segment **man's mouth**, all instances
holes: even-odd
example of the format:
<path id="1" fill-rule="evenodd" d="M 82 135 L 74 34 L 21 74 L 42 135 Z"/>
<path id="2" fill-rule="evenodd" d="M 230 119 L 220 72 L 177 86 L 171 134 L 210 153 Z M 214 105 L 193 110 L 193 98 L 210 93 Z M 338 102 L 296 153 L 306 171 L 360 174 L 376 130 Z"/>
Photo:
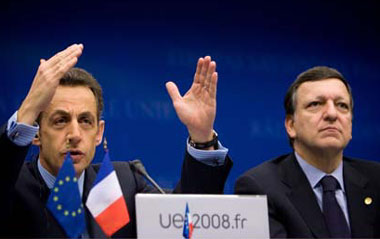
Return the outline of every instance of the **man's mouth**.
<path id="1" fill-rule="evenodd" d="M 328 126 L 324 128 L 320 131 L 339 131 L 340 133 L 340 130 L 336 127 L 332 126 Z"/>
<path id="2" fill-rule="evenodd" d="M 321 132 L 333 135 L 340 134 L 341 132 L 342 131 L 338 128 L 334 126 L 328 126 L 323 128 L 319 131 Z"/>
<path id="3" fill-rule="evenodd" d="M 65 158 L 68 152 L 70 153 L 70 157 L 73 161 L 73 163 L 78 163 L 85 155 L 82 151 L 78 150 L 70 150 L 65 153 Z"/>

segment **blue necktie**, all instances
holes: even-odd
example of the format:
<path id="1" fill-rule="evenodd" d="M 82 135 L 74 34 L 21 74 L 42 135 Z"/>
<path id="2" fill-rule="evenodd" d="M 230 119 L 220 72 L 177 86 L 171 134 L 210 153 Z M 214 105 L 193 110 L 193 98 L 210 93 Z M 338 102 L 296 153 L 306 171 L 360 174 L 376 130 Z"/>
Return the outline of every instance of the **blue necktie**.
<path id="1" fill-rule="evenodd" d="M 323 196 L 322 200 L 323 206 L 323 212 L 326 224 L 331 238 L 349 238 L 351 237 L 349 228 L 346 220 L 342 210 L 337 201 L 335 195 L 335 191 L 340 188 L 338 181 L 332 176 L 324 176 L 320 182 L 322 186 L 323 190 Z"/>

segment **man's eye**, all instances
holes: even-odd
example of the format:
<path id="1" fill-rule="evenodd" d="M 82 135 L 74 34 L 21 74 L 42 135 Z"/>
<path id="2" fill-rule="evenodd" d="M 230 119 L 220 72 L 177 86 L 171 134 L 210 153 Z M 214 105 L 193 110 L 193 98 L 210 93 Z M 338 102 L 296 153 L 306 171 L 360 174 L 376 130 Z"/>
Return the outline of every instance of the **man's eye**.
<path id="1" fill-rule="evenodd" d="M 309 108 L 314 108 L 320 105 L 321 103 L 317 101 L 312 101 L 314 102 L 310 102 L 307 106 Z"/>
<path id="2" fill-rule="evenodd" d="M 67 122 L 65 118 L 59 118 L 55 120 L 54 119 L 54 124 L 59 126 L 63 125 Z"/>
<path id="3" fill-rule="evenodd" d="M 93 123 L 94 122 L 90 119 L 86 118 L 82 118 L 80 121 L 80 123 L 88 125 L 92 125 Z"/>
<path id="4" fill-rule="evenodd" d="M 346 110 L 350 109 L 349 108 L 348 104 L 344 103 L 340 102 L 342 103 L 339 103 L 337 104 L 339 108 Z"/>

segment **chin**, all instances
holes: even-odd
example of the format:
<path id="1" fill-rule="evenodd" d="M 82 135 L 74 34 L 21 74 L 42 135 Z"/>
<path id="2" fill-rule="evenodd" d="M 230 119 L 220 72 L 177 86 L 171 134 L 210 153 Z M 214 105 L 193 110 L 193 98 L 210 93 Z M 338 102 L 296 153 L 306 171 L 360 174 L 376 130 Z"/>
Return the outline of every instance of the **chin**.
<path id="1" fill-rule="evenodd" d="M 341 141 L 343 140 L 334 137 L 330 137 L 328 138 L 324 138 L 316 141 L 314 145 L 316 147 L 320 149 L 329 150 L 327 149 L 336 150 L 342 150 L 345 146 L 344 142 Z"/>
<path id="2" fill-rule="evenodd" d="M 74 168 L 76 176 L 77 175 L 79 175 L 86 169 L 77 164 L 74 164 Z"/>
<path id="3" fill-rule="evenodd" d="M 342 151 L 344 149 L 344 145 L 341 144 L 343 143 L 330 142 L 332 143 L 325 143 L 321 145 L 320 144 L 320 148 L 324 150 L 335 151 Z"/>

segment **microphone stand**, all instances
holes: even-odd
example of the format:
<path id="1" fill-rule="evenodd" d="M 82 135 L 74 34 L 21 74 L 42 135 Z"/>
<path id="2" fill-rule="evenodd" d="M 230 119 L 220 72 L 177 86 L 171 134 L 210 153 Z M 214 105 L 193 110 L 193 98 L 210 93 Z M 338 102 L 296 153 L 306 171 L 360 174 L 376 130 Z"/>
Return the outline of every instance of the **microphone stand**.
<path id="1" fill-rule="evenodd" d="M 150 182 L 151 182 L 154 187 L 162 194 L 166 194 L 160 186 L 150 177 L 141 161 L 137 159 L 136 160 L 130 161 L 131 167 L 133 170 L 137 172 L 143 176 Z"/>

